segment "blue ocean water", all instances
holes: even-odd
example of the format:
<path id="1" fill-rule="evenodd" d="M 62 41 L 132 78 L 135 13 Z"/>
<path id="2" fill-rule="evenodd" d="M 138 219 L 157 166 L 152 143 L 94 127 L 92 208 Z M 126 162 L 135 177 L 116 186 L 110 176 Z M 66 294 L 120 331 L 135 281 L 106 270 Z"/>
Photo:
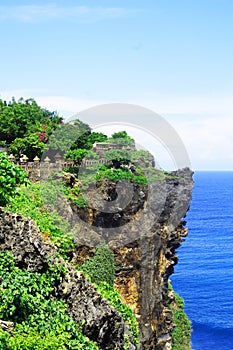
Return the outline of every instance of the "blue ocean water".
<path id="1" fill-rule="evenodd" d="M 185 299 L 185 309 L 192 323 L 193 328 L 192 339 L 192 346 L 194 350 L 233 350 L 233 172 L 196 172 L 194 176 L 195 184 L 190 210 L 187 215 L 187 225 L 189 229 L 189 234 L 184 244 L 178 249 L 179 262 L 175 269 L 175 273 L 171 278 L 174 289 Z"/>

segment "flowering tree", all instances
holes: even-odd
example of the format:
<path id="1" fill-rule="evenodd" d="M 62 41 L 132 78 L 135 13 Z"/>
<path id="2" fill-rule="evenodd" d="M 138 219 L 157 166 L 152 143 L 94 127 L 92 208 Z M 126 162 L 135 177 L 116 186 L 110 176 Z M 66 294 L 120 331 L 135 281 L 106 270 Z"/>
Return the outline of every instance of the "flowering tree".
<path id="1" fill-rule="evenodd" d="M 22 97 L 17 103 L 14 98 L 8 103 L 0 99 L 0 142 L 4 142 L 10 146 L 10 152 L 13 153 L 16 158 L 19 158 L 19 154 L 22 153 L 26 154 L 31 161 L 36 156 L 40 156 L 44 150 L 50 136 L 56 128 L 59 125 L 63 122 L 56 112 L 51 112 L 39 106 L 34 99 L 23 100 Z"/>

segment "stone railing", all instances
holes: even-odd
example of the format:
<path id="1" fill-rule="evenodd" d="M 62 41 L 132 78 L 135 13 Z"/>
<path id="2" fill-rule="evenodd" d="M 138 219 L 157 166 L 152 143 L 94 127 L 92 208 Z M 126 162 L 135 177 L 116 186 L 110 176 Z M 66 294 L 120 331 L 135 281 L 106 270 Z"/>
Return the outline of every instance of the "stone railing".
<path id="1" fill-rule="evenodd" d="M 101 157 L 103 156 L 106 151 L 114 150 L 118 150 L 133 151 L 135 150 L 135 146 L 134 144 L 131 146 L 126 146 L 119 144 L 112 143 L 106 142 L 95 142 L 92 147 L 92 150 Z"/>
<path id="2" fill-rule="evenodd" d="M 28 161 L 28 157 L 26 155 L 22 155 L 19 161 L 15 161 L 15 158 L 11 153 L 8 157 L 11 161 L 25 170 L 29 179 L 35 181 L 43 180 L 47 180 L 52 173 L 57 172 L 61 172 L 65 169 L 75 166 L 81 166 L 79 167 L 86 168 L 93 166 L 91 165 L 100 164 L 109 164 L 111 161 L 104 159 L 86 159 L 84 158 L 80 165 L 79 165 L 73 160 L 66 160 L 62 159 L 60 155 L 55 155 L 55 161 L 51 161 L 50 157 L 47 157 L 41 161 L 38 157 L 35 157 L 32 162 Z"/>
<path id="3" fill-rule="evenodd" d="M 12 322 L 1 320 L 0 321 L 0 328 L 5 331 L 9 332 L 13 331 L 14 327 L 14 323 Z"/>

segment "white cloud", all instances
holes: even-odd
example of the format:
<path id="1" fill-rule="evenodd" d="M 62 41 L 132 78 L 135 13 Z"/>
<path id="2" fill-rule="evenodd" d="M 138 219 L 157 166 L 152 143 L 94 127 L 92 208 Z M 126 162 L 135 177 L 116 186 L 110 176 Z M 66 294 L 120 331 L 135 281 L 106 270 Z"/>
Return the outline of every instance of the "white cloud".
<path id="1" fill-rule="evenodd" d="M 77 20 L 92 21 L 117 18 L 121 17 L 137 12 L 137 10 L 130 10 L 125 8 L 119 7 L 99 7 L 77 6 L 69 6 L 63 7 L 53 3 L 49 4 L 41 5 L 29 5 L 7 6 L 0 6 L 0 20 L 16 20 L 22 22 L 32 23 L 55 19 L 58 20 L 64 19 L 67 20 Z"/>
<path id="2" fill-rule="evenodd" d="M 218 116 L 205 117 L 196 115 L 196 116 L 183 117 L 175 118 L 177 117 L 167 115 L 167 120 L 173 125 L 185 144 L 187 150 L 194 168 L 205 169 L 229 169 L 233 170 L 233 118 L 229 116 L 225 116 L 222 114 Z"/>
<path id="3" fill-rule="evenodd" d="M 213 95 L 210 94 L 182 95 L 171 94 L 171 95 L 154 92 L 156 93 L 148 93 L 147 97 L 144 98 L 144 103 L 149 107 L 156 110 L 159 114 L 176 114 L 203 115 L 212 114 L 210 115 L 225 114 L 233 114 L 233 102 L 232 95 L 223 95 L 219 94 Z"/>

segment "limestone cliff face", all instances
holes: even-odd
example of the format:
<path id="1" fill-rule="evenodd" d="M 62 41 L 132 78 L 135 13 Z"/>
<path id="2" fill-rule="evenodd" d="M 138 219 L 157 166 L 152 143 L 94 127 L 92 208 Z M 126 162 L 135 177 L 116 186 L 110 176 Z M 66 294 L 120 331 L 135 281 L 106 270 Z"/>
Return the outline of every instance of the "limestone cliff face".
<path id="1" fill-rule="evenodd" d="M 183 169 L 172 173 L 168 177 L 159 180 L 148 186 L 135 186 L 132 194 L 130 203 L 123 209 L 121 203 L 117 203 L 118 207 L 118 213 L 110 213 L 103 210 L 89 209 L 78 211 L 78 215 L 89 225 L 88 231 L 92 239 L 87 242 L 87 228 L 82 223 L 79 233 L 76 238 L 77 248 L 75 260 L 81 262 L 93 254 L 95 249 L 94 245 L 104 240 L 114 252 L 117 269 L 115 281 L 115 287 L 120 291 L 123 301 L 132 307 L 138 318 L 140 329 L 140 341 L 139 350 L 164 350 L 171 349 L 172 342 L 171 333 L 174 327 L 173 318 L 168 306 L 171 301 L 168 292 L 168 278 L 173 272 L 173 268 L 177 261 L 176 250 L 188 232 L 183 220 L 189 207 L 193 187 L 192 172 L 188 169 Z M 101 189 L 104 196 L 112 200 L 116 198 L 114 184 L 110 183 Z M 127 195 L 122 188 L 123 198 Z"/>
<path id="2" fill-rule="evenodd" d="M 129 188 L 124 182 L 120 189 L 112 182 L 100 184 L 98 189 L 105 201 L 100 203 L 96 187 L 89 188 L 89 192 L 92 202 L 92 206 L 85 209 L 70 208 L 68 202 L 61 203 L 61 213 L 70 220 L 71 225 L 79 226 L 78 234 L 75 238 L 76 249 L 73 253 L 73 262 L 80 264 L 95 253 L 96 246 L 103 241 L 114 251 L 116 268 L 115 287 L 119 290 L 123 301 L 131 306 L 137 316 L 140 327 L 140 341 L 139 350 L 170 350 L 172 345 L 171 332 L 174 326 L 173 318 L 168 306 L 171 301 L 168 291 L 168 278 L 173 272 L 173 268 L 177 261 L 176 250 L 188 232 L 183 220 L 189 207 L 193 187 L 192 172 L 188 169 L 181 169 L 146 186 L 134 185 Z M 60 260 L 59 263 L 66 264 L 68 273 L 57 287 L 57 296 L 67 302 L 70 314 L 75 320 L 79 321 L 83 319 L 87 320 L 86 334 L 92 339 L 97 341 L 101 349 L 124 349 L 124 335 L 129 333 L 119 313 L 109 305 L 88 281 L 70 265 Z M 0 251 L 9 250 L 15 255 L 18 266 L 36 271 L 44 271 L 48 266 L 49 262 L 56 261 L 56 249 L 44 241 L 33 221 L 22 218 L 20 215 L 7 213 L 0 209 Z M 136 349 L 131 336 L 130 350 Z"/>

